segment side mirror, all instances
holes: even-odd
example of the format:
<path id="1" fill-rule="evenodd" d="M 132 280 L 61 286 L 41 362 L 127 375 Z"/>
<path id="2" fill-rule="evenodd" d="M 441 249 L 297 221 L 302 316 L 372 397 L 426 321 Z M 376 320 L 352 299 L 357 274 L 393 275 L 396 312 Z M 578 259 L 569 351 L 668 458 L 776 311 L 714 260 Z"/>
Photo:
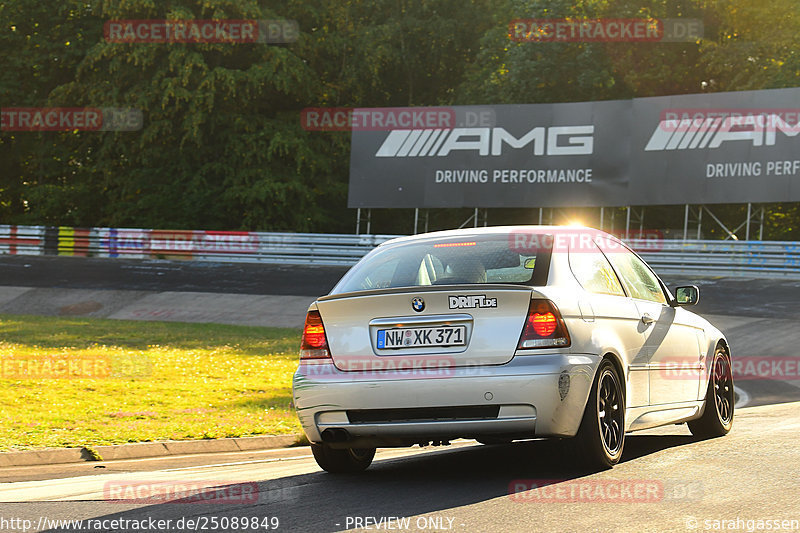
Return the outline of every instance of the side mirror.
<path id="1" fill-rule="evenodd" d="M 675 288 L 675 303 L 679 306 L 685 306 L 698 304 L 699 298 L 699 290 L 697 286 L 690 285 L 692 286 L 683 286 Z"/>

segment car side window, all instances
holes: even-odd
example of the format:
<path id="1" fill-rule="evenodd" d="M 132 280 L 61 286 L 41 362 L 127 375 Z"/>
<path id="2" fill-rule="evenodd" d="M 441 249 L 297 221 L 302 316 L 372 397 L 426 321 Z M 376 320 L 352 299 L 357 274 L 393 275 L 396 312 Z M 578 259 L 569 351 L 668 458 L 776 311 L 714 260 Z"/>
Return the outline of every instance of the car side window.
<path id="1" fill-rule="evenodd" d="M 571 249 L 569 253 L 569 261 L 571 269 L 575 277 L 584 289 L 592 293 L 619 296 L 626 296 L 617 277 L 605 256 L 594 245 L 594 250 L 586 250 L 586 245 L 581 245 L 578 250 Z"/>
<path id="2" fill-rule="evenodd" d="M 603 250 L 619 275 L 630 296 L 634 298 L 666 304 L 667 299 L 657 278 L 641 259 L 623 245 L 615 245 Z"/>

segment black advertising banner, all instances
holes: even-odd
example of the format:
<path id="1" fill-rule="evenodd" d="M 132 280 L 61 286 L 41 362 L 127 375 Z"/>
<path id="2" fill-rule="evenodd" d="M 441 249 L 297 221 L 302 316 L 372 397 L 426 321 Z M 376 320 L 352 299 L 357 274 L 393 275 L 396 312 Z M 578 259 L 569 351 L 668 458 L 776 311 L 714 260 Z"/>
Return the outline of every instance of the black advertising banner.
<path id="1" fill-rule="evenodd" d="M 731 203 L 800 201 L 800 103 L 800 88 L 637 99 L 633 101 L 633 142 L 629 181 L 629 205 Z"/>
<path id="2" fill-rule="evenodd" d="M 487 107 L 454 107 L 454 127 L 427 129 L 395 129 L 387 131 L 356 131 L 352 132 L 349 207 L 510 207 L 552 205 L 625 205 L 629 145 L 624 141 L 630 138 L 630 101 L 584 103 L 491 106 Z"/>
<path id="3" fill-rule="evenodd" d="M 349 207 L 379 208 L 424 207 L 561 207 L 800 201 L 800 88 L 790 89 L 648 98 L 622 101 L 429 108 L 395 108 L 388 110 L 355 110 L 358 126 L 352 131 Z"/>

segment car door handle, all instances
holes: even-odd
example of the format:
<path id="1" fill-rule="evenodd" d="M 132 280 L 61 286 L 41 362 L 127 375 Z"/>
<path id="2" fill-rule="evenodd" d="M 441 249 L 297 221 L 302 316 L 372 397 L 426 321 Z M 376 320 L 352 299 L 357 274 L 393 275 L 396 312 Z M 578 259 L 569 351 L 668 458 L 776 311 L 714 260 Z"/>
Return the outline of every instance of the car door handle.
<path id="1" fill-rule="evenodd" d="M 641 319 L 644 324 L 648 324 L 648 325 L 656 321 L 655 320 L 655 319 L 647 313 L 644 313 L 641 318 Z"/>

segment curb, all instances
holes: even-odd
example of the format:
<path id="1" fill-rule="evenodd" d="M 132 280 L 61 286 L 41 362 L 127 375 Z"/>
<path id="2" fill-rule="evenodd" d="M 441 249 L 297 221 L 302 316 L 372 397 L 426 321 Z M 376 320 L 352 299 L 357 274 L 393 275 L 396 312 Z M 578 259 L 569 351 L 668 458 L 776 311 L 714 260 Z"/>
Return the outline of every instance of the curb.
<path id="1" fill-rule="evenodd" d="M 212 293 L 208 292 L 168 291 L 99 288 L 93 289 L 48 287 L 0 286 L 0 312 L 17 315 L 105 318 L 117 320 L 156 321 L 194 323 L 210 323 L 264 327 L 302 328 L 309 304 L 314 300 L 311 296 Z"/>
<path id="2" fill-rule="evenodd" d="M 130 444 L 58 449 L 48 449 L 14 452 L 0 452 L 0 467 L 12 467 L 102 461 L 163 457 L 181 455 L 251 451 L 284 448 L 294 445 L 299 440 L 299 434 L 231 438 L 177 441 L 149 442 Z"/>

